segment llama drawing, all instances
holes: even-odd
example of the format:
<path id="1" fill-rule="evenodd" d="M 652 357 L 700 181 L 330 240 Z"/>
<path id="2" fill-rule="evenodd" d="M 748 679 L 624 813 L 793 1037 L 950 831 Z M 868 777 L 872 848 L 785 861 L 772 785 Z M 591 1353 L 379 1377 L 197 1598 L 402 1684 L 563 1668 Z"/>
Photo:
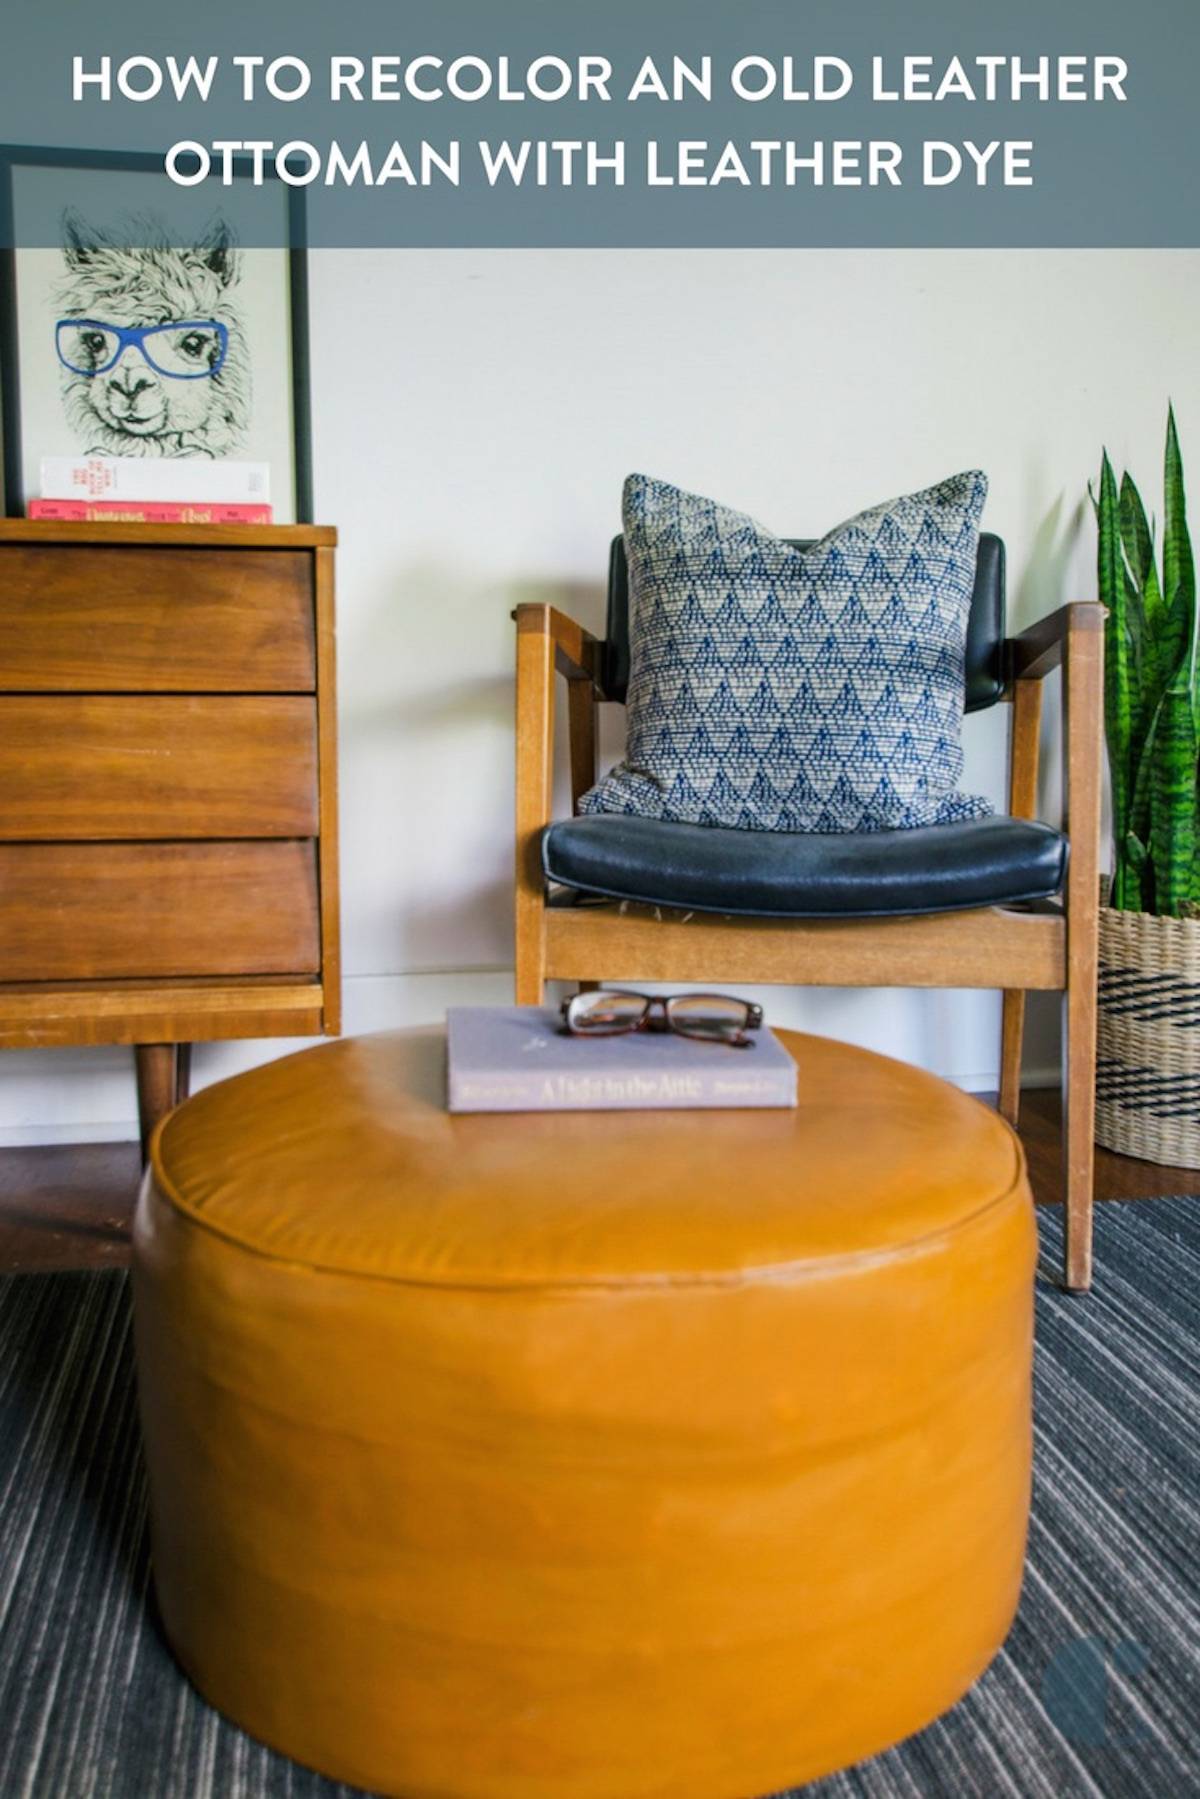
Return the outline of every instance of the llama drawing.
<path id="1" fill-rule="evenodd" d="M 252 388 L 248 346 L 235 298 L 242 265 L 229 225 L 217 219 L 195 246 L 172 247 L 161 221 L 150 215 L 129 220 L 119 236 L 93 227 L 72 210 L 63 218 L 65 276 L 55 290 L 56 340 L 65 413 L 84 453 L 145 457 L 226 456 L 240 448 L 249 426 Z"/>

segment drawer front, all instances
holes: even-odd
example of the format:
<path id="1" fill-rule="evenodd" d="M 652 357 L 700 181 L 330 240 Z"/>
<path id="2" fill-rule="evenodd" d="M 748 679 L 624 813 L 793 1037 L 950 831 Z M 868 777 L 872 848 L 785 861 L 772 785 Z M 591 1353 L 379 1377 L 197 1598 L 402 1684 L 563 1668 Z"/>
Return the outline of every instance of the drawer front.
<path id="1" fill-rule="evenodd" d="M 235 974 L 315 974 L 319 967 L 319 907 L 314 843 L 290 842 L 0 844 L 0 980 L 21 982 Z"/>
<path id="2" fill-rule="evenodd" d="M 308 837 L 317 835 L 316 701 L 300 696 L 175 697 L 63 695 L 50 697 L 0 696 L 0 840 Z"/>
<path id="3" fill-rule="evenodd" d="M 0 691 L 303 692 L 315 689 L 313 560 L 307 551 L 6 543 L 0 546 Z"/>

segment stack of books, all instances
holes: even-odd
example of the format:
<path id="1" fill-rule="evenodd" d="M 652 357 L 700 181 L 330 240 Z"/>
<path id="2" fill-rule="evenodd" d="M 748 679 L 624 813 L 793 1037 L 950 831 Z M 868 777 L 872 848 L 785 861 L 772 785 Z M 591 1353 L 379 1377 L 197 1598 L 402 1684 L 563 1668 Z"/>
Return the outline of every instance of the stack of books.
<path id="1" fill-rule="evenodd" d="M 269 465 L 262 462 L 217 461 L 203 458 L 129 458 L 98 456 L 76 458 L 51 456 L 41 459 L 41 497 L 29 501 L 27 509 L 30 519 L 205 524 L 271 524 Z"/>
<path id="2" fill-rule="evenodd" d="M 797 1067 L 794 1059 L 768 1028 L 754 1033 L 753 1048 L 742 1049 L 668 1033 L 634 1033 L 601 1037 L 564 1035 L 556 1011 L 545 1007 L 460 1007 L 447 1010 L 447 1105 L 450 1112 L 491 1112 L 794 1107 L 797 1103 Z"/>

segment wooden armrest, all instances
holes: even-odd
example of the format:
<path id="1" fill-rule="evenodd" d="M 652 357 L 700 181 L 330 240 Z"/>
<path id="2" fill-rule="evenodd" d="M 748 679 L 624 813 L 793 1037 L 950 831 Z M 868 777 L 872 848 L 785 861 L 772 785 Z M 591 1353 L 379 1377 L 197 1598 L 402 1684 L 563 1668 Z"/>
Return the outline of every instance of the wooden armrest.
<path id="1" fill-rule="evenodd" d="M 1006 643 L 1006 672 L 1009 680 L 1040 680 L 1061 663 L 1068 637 L 1077 632 L 1103 632 L 1107 609 L 1098 602 L 1077 602 L 1064 605 Z"/>
<path id="2" fill-rule="evenodd" d="M 1103 740 L 1103 659 L 1106 607 L 1094 601 L 1066 604 L 1005 643 L 1005 679 L 1013 705 L 1009 805 L 1011 816 L 1028 819 L 1037 817 L 1042 680 L 1057 666 L 1063 667 L 1064 728 L 1064 792 L 1069 815 L 1082 822 L 1081 829 L 1092 841 L 1083 861 L 1090 868 L 1098 855 L 1098 766 Z M 1078 803 L 1070 801 L 1073 787 Z"/>
<path id="3" fill-rule="evenodd" d="M 581 625 L 548 603 L 528 602 L 518 606 L 513 614 L 519 634 L 530 633 L 550 638 L 555 648 L 555 663 L 557 670 L 569 680 L 591 682 L 595 686 L 599 680 L 601 643 Z"/>

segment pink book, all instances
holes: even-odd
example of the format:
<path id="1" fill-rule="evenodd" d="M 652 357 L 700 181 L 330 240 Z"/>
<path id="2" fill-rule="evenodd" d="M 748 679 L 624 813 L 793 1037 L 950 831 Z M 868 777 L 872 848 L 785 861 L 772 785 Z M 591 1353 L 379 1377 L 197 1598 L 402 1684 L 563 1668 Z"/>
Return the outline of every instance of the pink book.
<path id="1" fill-rule="evenodd" d="M 99 500 L 79 499 L 33 499 L 28 502 L 27 514 L 30 519 L 66 521 L 198 524 L 268 524 L 272 522 L 272 509 L 270 504 Z"/>
<path id="2" fill-rule="evenodd" d="M 641 1032 L 605 1037 L 577 1037 L 562 1033 L 557 1010 L 545 1007 L 460 1007 L 447 1010 L 448 1109 L 452 1112 L 794 1107 L 797 1103 L 796 1062 L 768 1028 L 753 1032 L 753 1047 L 741 1049 L 666 1033 Z"/>

